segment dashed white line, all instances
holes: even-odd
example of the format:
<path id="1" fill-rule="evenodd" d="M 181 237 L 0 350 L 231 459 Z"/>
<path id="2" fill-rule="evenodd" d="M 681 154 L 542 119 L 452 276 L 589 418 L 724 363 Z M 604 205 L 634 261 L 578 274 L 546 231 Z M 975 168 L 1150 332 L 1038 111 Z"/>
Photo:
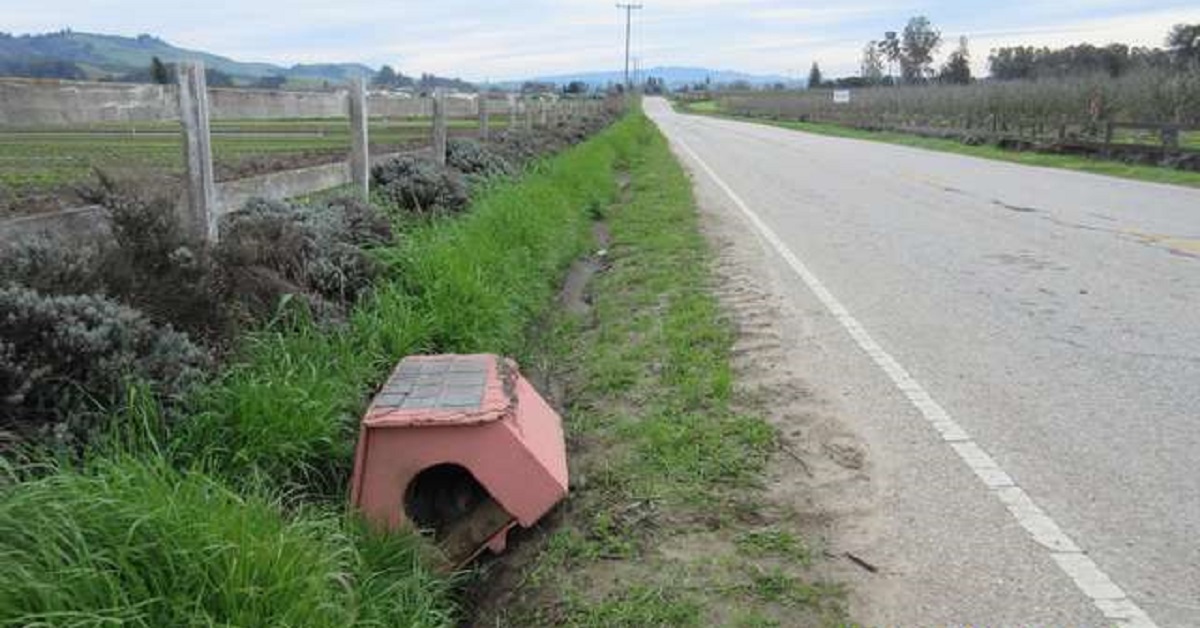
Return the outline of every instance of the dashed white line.
<path id="1" fill-rule="evenodd" d="M 731 188 L 682 140 L 673 137 L 674 142 L 711 178 L 849 334 L 857 344 L 887 376 L 972 471 L 986 488 L 995 495 L 1036 543 L 1046 548 L 1053 560 L 1105 617 L 1120 625 L 1136 628 L 1156 628 L 1156 624 L 1029 496 L 961 426 L 932 397 L 867 331 L 861 324 L 808 268 Z"/>

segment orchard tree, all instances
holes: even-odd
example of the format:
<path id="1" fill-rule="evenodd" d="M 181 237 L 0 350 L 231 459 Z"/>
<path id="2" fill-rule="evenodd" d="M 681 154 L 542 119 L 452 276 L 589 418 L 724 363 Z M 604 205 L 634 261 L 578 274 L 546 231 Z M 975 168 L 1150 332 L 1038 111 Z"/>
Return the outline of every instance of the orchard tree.
<path id="1" fill-rule="evenodd" d="M 889 31 L 884 34 L 884 39 L 878 42 L 879 51 L 883 58 L 888 61 L 888 75 L 889 79 L 893 79 L 895 75 L 895 67 L 902 57 L 902 47 L 897 32 L 893 31 Z"/>
<path id="2" fill-rule="evenodd" d="M 941 33 L 933 27 L 927 17 L 919 16 L 910 19 L 903 32 L 901 46 L 902 50 L 901 61 L 901 68 L 904 80 L 911 83 L 924 81 L 932 73 L 931 66 L 934 54 L 941 43 Z"/>
<path id="3" fill-rule="evenodd" d="M 861 76 L 865 83 L 869 85 L 878 84 L 882 82 L 884 74 L 884 60 L 879 48 L 879 42 L 872 41 L 867 44 L 863 50 L 861 64 Z"/>

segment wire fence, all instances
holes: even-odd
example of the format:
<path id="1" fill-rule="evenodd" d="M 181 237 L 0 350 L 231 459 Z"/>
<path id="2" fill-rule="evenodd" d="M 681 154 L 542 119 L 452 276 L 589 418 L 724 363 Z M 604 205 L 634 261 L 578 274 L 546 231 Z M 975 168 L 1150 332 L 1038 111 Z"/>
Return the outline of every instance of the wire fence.
<path id="1" fill-rule="evenodd" d="M 96 170 L 177 177 L 185 176 L 184 139 L 180 126 L 178 85 L 145 85 L 13 79 L 0 79 L 0 219 L 65 208 L 77 203 L 74 190 L 94 180 Z M 347 88 L 316 92 L 207 88 L 214 181 L 222 182 L 287 170 L 344 162 L 352 148 Z M 433 130 L 433 98 L 372 91 L 367 96 L 367 150 L 372 157 L 429 147 Z M 542 108 L 549 108 L 547 118 L 582 110 L 583 105 L 521 100 L 505 94 L 463 94 L 444 97 L 447 134 L 452 137 L 480 137 L 481 130 L 480 106 L 486 101 L 488 131 L 501 133 L 511 124 L 538 125 Z"/>

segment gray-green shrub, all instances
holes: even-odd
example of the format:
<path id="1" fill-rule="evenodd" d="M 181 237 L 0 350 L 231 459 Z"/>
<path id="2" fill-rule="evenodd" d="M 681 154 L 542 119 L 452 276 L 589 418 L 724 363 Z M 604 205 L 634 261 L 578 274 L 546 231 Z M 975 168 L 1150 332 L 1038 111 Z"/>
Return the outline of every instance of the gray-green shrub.
<path id="1" fill-rule="evenodd" d="M 442 213 L 456 213 L 465 209 L 469 201 L 468 189 L 461 175 L 453 169 L 438 164 L 430 159 L 408 155 L 403 155 L 376 166 L 372 170 L 372 179 L 379 198 L 391 206 L 404 211 L 420 215 L 432 215 Z"/>
<path id="2" fill-rule="evenodd" d="M 452 138 L 448 141 L 447 150 L 447 165 L 476 180 L 499 176 L 505 176 L 512 173 L 512 167 L 504 158 L 492 150 L 488 146 L 477 141 L 465 138 Z"/>
<path id="3" fill-rule="evenodd" d="M 277 201 L 251 200 L 244 208 L 225 217 L 217 256 L 225 272 L 229 274 L 235 295 L 259 313 L 274 306 L 284 294 L 306 295 L 311 292 L 326 300 L 341 304 L 350 304 L 367 291 L 380 270 L 378 264 L 364 248 L 388 243 L 392 237 L 390 225 L 385 216 L 366 203 L 348 198 L 340 198 L 318 205 L 300 205 Z"/>
<path id="4" fill-rule="evenodd" d="M 101 409 L 118 403 L 129 379 L 145 380 L 161 398 L 176 398 L 199 378 L 208 360 L 207 353 L 192 343 L 186 335 L 153 323 L 139 312 L 100 296 L 46 295 L 23 287 L 0 288 L 0 407 L 3 411 L 0 430 L 10 431 L 22 438 L 67 445 L 80 445 L 97 429 L 104 415 Z"/>

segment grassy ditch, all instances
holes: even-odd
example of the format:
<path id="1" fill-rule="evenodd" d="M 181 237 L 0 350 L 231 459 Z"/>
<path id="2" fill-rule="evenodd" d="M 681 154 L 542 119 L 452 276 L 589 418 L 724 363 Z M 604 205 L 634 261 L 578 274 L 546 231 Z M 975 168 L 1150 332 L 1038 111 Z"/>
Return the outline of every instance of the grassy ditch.
<path id="1" fill-rule="evenodd" d="M 555 281 L 586 245 L 588 207 L 605 203 L 613 195 L 612 165 L 631 132 L 619 125 L 602 137 L 547 163 L 518 183 L 502 183 L 487 191 L 464 217 L 421 222 L 405 231 L 398 244 L 373 251 L 388 267 L 385 280 L 354 310 L 346 327 L 331 332 L 301 318 L 283 329 L 251 334 L 241 360 L 201 395 L 193 417 L 173 444 L 178 455 L 236 481 L 259 477 L 273 484 L 341 499 L 348 476 L 358 420 L 370 392 L 382 381 L 400 356 L 425 352 L 491 352 L 511 354 L 522 342 L 529 322 L 552 298 Z"/>
<path id="2" fill-rule="evenodd" d="M 512 352 L 523 345 L 526 331 L 550 302 L 563 269 L 585 249 L 590 215 L 615 198 L 614 165 L 634 151 L 639 122 L 624 120 L 593 139 L 533 167 L 523 178 L 490 183 L 464 215 L 405 222 L 394 242 L 371 250 L 386 268 L 368 296 L 358 301 L 341 325 L 317 324 L 299 308 L 281 307 L 274 323 L 246 337 L 223 373 L 189 396 L 169 422 L 153 393 L 132 386 L 107 438 L 92 444 L 81 461 L 12 469 L 0 482 L 0 585 L 0 625 L 188 625 L 445 626 L 456 622 L 451 583 L 425 569 L 427 547 L 415 535 L 372 536 L 345 514 L 345 490 L 357 422 L 370 394 L 401 356 L 421 351 Z"/>
<path id="3" fill-rule="evenodd" d="M 868 131 L 827 123 L 775 120 L 730 114 L 722 111 L 716 101 L 701 101 L 694 103 L 675 105 L 682 112 L 715 116 L 828 136 L 881 142 L 1033 166 L 1056 168 L 1157 183 L 1200 187 L 1200 173 L 1164 167 L 1130 164 L 1114 160 L 1092 159 L 1086 157 L 1011 150 L 988 144 L 973 146 L 951 139 L 932 138 L 892 131 Z"/>
<path id="4" fill-rule="evenodd" d="M 730 362 L 734 333 L 711 292 L 710 253 L 699 231 L 691 184 L 653 124 L 641 116 L 632 121 L 638 148 L 626 165 L 632 183 L 602 213 L 611 232 L 607 269 L 593 281 L 590 312 L 559 312 L 549 319 L 526 361 L 542 365 L 565 410 L 574 487 L 570 498 L 541 535 L 536 535 L 484 574 L 482 586 L 493 599 L 477 610 L 475 625 L 660 626 L 743 625 L 837 625 L 845 620 L 841 588 L 821 582 L 810 571 L 810 551 L 786 516 L 776 516 L 764 489 L 765 472 L 778 445 L 775 431 L 764 419 L 738 411 Z"/>

